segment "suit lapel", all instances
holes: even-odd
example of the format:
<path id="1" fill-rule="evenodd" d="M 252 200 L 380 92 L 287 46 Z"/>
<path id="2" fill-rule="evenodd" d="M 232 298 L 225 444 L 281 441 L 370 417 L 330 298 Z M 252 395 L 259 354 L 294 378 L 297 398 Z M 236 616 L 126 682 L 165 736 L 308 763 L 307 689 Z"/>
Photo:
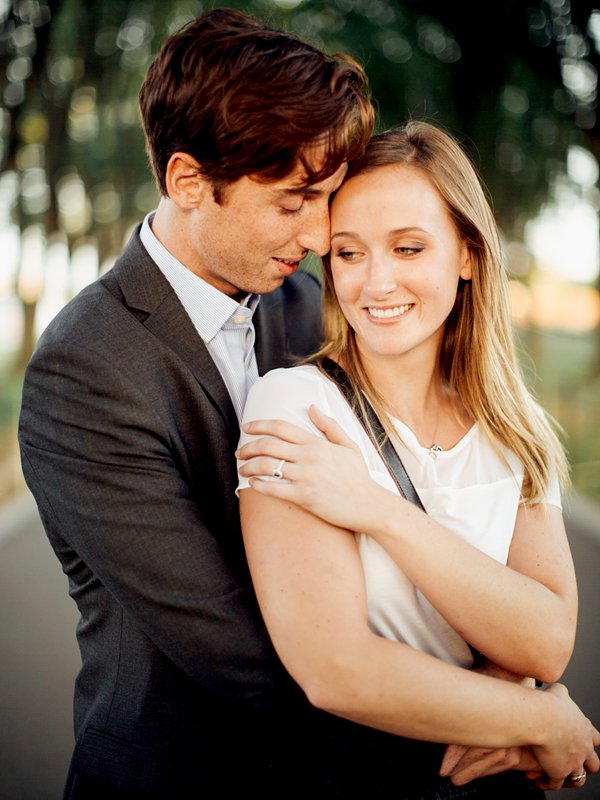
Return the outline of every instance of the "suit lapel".
<path id="1" fill-rule="evenodd" d="M 138 228 L 112 270 L 128 306 L 137 312 L 146 328 L 169 347 L 184 362 L 212 400 L 214 405 L 237 437 L 238 421 L 228 391 L 210 354 L 178 298 L 168 282 L 140 242 Z"/>

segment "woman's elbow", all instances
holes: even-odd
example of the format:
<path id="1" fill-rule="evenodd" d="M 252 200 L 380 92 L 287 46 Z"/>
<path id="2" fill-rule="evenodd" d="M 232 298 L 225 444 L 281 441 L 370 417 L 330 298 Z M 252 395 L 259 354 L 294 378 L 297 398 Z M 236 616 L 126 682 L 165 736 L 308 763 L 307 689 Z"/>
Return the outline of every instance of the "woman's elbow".
<path id="1" fill-rule="evenodd" d="M 549 684 L 559 681 L 563 675 L 570 660 L 571 652 L 570 649 L 568 654 L 562 655 L 555 653 L 548 657 L 545 661 L 541 661 L 535 670 L 533 676 L 539 681 Z"/>
<path id="2" fill-rule="evenodd" d="M 553 636 L 546 637 L 543 646 L 539 646 L 531 656 L 532 660 L 532 670 L 527 673 L 544 683 L 555 683 L 561 678 L 567 667 L 573 652 L 574 640 L 574 634 L 558 632 Z"/>
<path id="3" fill-rule="evenodd" d="M 307 670 L 306 674 L 295 677 L 306 695 L 309 702 L 318 709 L 343 717 L 352 717 L 360 705 L 361 691 L 361 684 L 360 673 L 355 664 L 353 659 L 347 659 L 339 655 L 327 659 L 327 663 L 320 665 L 318 669 Z"/>
<path id="4" fill-rule="evenodd" d="M 305 693 L 310 704 L 319 709 L 338 716 L 347 717 L 352 717 L 355 709 L 355 704 L 356 697 L 343 691 L 332 683 L 322 682 L 315 682 L 305 689 Z"/>

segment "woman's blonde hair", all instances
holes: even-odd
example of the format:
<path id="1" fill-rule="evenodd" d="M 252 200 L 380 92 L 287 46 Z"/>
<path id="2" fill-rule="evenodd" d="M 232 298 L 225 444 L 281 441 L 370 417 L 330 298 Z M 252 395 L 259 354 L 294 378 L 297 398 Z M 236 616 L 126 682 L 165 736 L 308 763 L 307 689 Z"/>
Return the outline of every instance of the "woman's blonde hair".
<path id="1" fill-rule="evenodd" d="M 408 165 L 423 171 L 442 197 L 471 258 L 472 280 L 460 279 L 455 304 L 446 322 L 440 357 L 442 377 L 494 443 L 495 439 L 515 452 L 524 466 L 523 499 L 532 502 L 542 499 L 555 472 L 563 482 L 567 481 L 568 469 L 564 451 L 548 420 L 528 391 L 521 375 L 513 343 L 507 286 L 499 232 L 480 180 L 468 157 L 454 138 L 434 125 L 421 121 L 411 121 L 405 126 L 373 136 L 360 160 L 350 164 L 347 179 L 389 165 Z M 358 404 L 367 396 L 388 432 L 393 430 L 386 403 L 368 378 L 361 361 L 354 332 L 343 315 L 335 293 L 329 259 L 326 255 L 324 261 L 324 320 L 325 344 L 316 355 L 317 362 L 331 356 L 341 363 L 354 385 Z"/>

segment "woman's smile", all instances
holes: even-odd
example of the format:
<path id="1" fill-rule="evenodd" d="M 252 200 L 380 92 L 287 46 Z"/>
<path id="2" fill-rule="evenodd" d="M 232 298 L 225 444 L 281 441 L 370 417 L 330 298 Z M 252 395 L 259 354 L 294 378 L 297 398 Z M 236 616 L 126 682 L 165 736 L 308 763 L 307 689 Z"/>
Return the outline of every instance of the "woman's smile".
<path id="1" fill-rule="evenodd" d="M 375 321 L 396 321 L 413 308 L 414 304 L 410 303 L 400 305 L 384 307 L 367 307 L 367 311 L 370 317 Z"/>

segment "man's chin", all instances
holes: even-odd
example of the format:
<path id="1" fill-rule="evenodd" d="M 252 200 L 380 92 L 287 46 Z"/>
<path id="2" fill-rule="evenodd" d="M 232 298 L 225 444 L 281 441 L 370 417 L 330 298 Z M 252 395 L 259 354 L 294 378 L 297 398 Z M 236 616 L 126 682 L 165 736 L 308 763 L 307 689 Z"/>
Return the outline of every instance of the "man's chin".
<path id="1" fill-rule="evenodd" d="M 258 288 L 250 289 L 248 291 L 259 295 L 272 293 L 273 292 L 280 288 L 284 281 L 286 276 L 281 274 L 272 276 L 269 280 L 262 281 L 260 285 L 256 284 Z"/>

